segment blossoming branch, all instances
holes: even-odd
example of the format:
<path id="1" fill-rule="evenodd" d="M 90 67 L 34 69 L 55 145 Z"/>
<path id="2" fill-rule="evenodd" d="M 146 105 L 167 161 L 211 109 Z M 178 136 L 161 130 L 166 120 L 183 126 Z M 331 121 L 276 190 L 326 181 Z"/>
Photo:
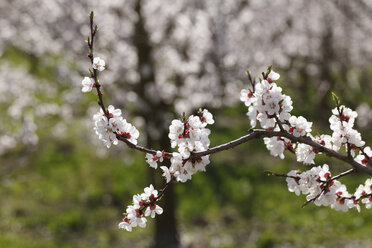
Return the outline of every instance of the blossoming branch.
<path id="1" fill-rule="evenodd" d="M 89 71 L 90 76 L 82 79 L 82 92 L 86 93 L 96 89 L 100 110 L 92 117 L 95 124 L 94 130 L 100 140 L 109 148 L 121 141 L 125 143 L 131 148 L 145 153 L 146 161 L 152 169 L 160 169 L 164 178 L 164 187 L 160 189 L 155 189 L 152 184 L 144 189 L 144 193 L 133 195 L 133 204 L 127 207 L 122 222 L 117 226 L 130 232 L 134 227 L 145 227 L 148 215 L 153 218 L 158 214 L 162 214 L 163 210 L 157 203 L 165 193 L 169 184 L 173 182 L 185 182 L 192 179 L 192 175 L 199 171 L 206 171 L 207 166 L 210 162 L 209 155 L 229 149 L 254 139 L 263 138 L 265 144 L 271 155 L 284 158 L 284 152 L 288 151 L 295 154 L 297 161 L 307 165 L 315 165 L 314 159 L 317 155 L 322 153 L 351 165 L 351 169 L 333 177 L 327 164 L 316 166 L 304 172 L 293 170 L 286 174 L 270 173 L 276 176 L 285 177 L 290 192 L 307 195 L 305 205 L 311 202 L 318 206 L 329 206 L 336 210 L 346 211 L 352 208 L 360 211 L 361 202 L 367 208 L 372 208 L 372 179 L 367 180 L 357 188 L 353 194 L 349 193 L 345 185 L 341 183 L 338 179 L 356 172 L 372 175 L 371 161 L 372 151 L 370 147 L 365 145 L 360 133 L 354 129 L 354 123 L 357 116 L 356 112 L 340 104 L 335 96 L 336 105 L 329 120 L 332 134 L 312 135 L 312 123 L 302 116 L 295 116 L 291 114 L 293 103 L 290 97 L 282 93 L 282 88 L 275 83 L 281 76 L 269 67 L 258 81 L 252 79 L 250 73 L 247 74 L 251 84 L 251 89 L 245 89 L 241 91 L 240 99 L 248 108 L 247 114 L 252 128 L 248 134 L 225 144 L 210 148 L 209 136 L 211 132 L 207 127 L 215 122 L 211 113 L 206 109 L 200 109 L 195 115 L 187 116 L 172 121 L 169 127 L 169 136 L 171 147 L 177 151 L 158 151 L 137 145 L 140 132 L 122 116 L 121 110 L 110 105 L 106 108 L 104 103 L 98 76 L 100 72 L 104 71 L 106 64 L 104 60 L 98 57 L 94 57 L 93 49 L 94 41 L 98 28 L 93 21 L 94 16 L 92 11 L 89 16 L 91 33 L 87 40 L 89 50 L 88 55 L 92 67 Z M 157 165 L 167 159 L 171 162 L 169 167 Z M 253 129 L 258 123 L 262 129 Z"/>

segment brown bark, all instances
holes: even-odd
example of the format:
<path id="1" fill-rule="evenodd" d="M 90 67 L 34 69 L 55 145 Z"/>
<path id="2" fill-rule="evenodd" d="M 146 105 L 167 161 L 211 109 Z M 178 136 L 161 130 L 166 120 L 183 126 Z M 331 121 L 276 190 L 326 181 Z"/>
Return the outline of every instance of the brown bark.
<path id="1" fill-rule="evenodd" d="M 140 81 L 136 90 L 142 102 L 138 104 L 142 107 L 141 111 L 145 120 L 148 147 L 158 150 L 170 150 L 170 145 L 166 130 L 164 126 L 164 113 L 170 112 L 170 106 L 161 101 L 156 101 L 146 95 L 145 91 L 148 84 L 155 82 L 155 66 L 152 57 L 152 48 L 149 40 L 149 36 L 144 24 L 141 7 L 141 0 L 137 0 L 135 9 L 138 15 L 138 20 L 135 26 L 134 44 L 136 45 L 138 57 L 138 70 L 140 74 Z M 175 248 L 179 247 L 178 235 L 175 214 L 175 197 L 173 185 L 169 185 L 167 192 L 159 204 L 164 210 L 163 214 L 155 217 L 155 234 L 153 247 L 160 248 Z M 154 170 L 149 167 L 149 180 L 158 188 L 164 186 L 164 180 L 154 174 Z M 152 129 L 155 128 L 159 135 L 153 135 Z M 165 163 L 170 162 L 166 158 Z"/>

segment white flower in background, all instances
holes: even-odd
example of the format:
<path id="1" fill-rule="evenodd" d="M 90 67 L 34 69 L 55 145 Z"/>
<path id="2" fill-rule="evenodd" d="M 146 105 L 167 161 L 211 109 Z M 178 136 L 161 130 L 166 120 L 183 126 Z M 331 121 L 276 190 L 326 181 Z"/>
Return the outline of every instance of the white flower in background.
<path id="1" fill-rule="evenodd" d="M 99 57 L 95 57 L 93 60 L 93 64 L 92 67 L 97 70 L 99 71 L 103 71 L 105 68 L 105 61 Z"/>
<path id="2" fill-rule="evenodd" d="M 82 81 L 82 92 L 87 93 L 85 92 L 90 92 L 92 89 L 94 85 L 95 84 L 93 79 L 89 77 L 84 77 L 84 79 Z"/>

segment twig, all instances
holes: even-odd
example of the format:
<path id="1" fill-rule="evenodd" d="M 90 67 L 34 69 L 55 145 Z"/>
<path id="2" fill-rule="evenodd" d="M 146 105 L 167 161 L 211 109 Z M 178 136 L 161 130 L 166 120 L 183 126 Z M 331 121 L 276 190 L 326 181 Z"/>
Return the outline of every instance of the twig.
<path id="1" fill-rule="evenodd" d="M 350 169 L 337 175 L 331 178 L 330 180 L 335 180 L 345 176 L 356 172 L 356 170 L 354 169 Z"/>
<path id="2" fill-rule="evenodd" d="M 251 140 L 263 137 L 285 137 L 293 142 L 297 142 L 306 144 L 314 147 L 317 151 L 322 152 L 331 157 L 333 157 L 346 163 L 352 166 L 354 170 L 365 173 L 372 176 L 372 169 L 365 166 L 357 162 L 353 159 L 347 156 L 335 151 L 325 147 L 323 145 L 319 144 L 308 137 L 296 137 L 292 135 L 285 131 L 276 131 L 260 129 L 254 129 L 251 133 L 234 140 L 227 143 L 210 148 L 204 151 L 191 153 L 190 158 L 200 157 L 208 155 L 233 148 L 239 145 L 247 142 Z M 147 153 L 156 154 L 155 150 L 150 149 L 139 146 L 133 144 L 125 138 L 121 137 L 120 140 L 124 141 L 129 146 L 134 149 Z M 171 156 L 173 155 L 169 152 L 165 152 L 167 158 L 173 157 Z"/>
<path id="3" fill-rule="evenodd" d="M 97 25 L 94 25 L 94 15 L 93 11 L 89 14 L 90 20 L 90 38 L 87 39 L 89 51 L 88 56 L 90 59 L 91 64 L 93 64 L 94 56 L 94 39 L 98 29 Z M 99 100 L 98 103 L 103 111 L 103 112 L 108 119 L 109 119 L 109 113 L 104 104 L 101 89 L 101 85 L 99 82 L 98 77 L 98 73 L 97 69 L 92 68 L 94 69 L 90 70 L 91 75 L 94 80 L 95 84 L 94 85 L 96 89 Z"/>

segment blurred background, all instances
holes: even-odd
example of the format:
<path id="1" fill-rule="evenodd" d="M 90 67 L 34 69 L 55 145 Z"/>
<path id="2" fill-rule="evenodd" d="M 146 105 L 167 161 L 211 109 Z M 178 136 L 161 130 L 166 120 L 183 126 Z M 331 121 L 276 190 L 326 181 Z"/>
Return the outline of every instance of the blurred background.
<path id="1" fill-rule="evenodd" d="M 106 149 L 93 132 L 92 114 L 98 111 L 95 93 L 82 94 L 81 81 L 88 73 L 89 64 L 85 40 L 89 33 L 89 11 L 94 10 L 99 30 L 94 54 L 106 60 L 107 70 L 100 74 L 105 102 L 123 110 L 123 115 L 140 130 L 140 144 L 157 149 L 171 150 L 167 134 L 170 121 L 183 113 L 192 114 L 200 107 L 207 107 L 214 114 L 216 122 L 210 136 L 212 146 L 226 142 L 246 134 L 250 127 L 244 104 L 238 102 L 240 89 L 249 87 L 245 72 L 248 68 L 257 77 L 270 65 L 282 75 L 278 83 L 293 100 L 294 114 L 304 116 L 313 123 L 313 133 L 329 133 L 328 120 L 333 103 L 329 92 L 334 91 L 344 104 L 359 111 L 357 126 L 367 144 L 372 142 L 370 127 L 372 119 L 372 79 L 372 0 L 293 1 L 245 0 L 112 0 L 108 1 L 28 0 L 0 0 L 0 247 L 226 247 L 371 247 L 372 211 L 362 208 L 360 215 L 355 211 L 343 213 L 311 205 L 300 208 L 305 199 L 288 192 L 284 179 L 265 176 L 265 170 L 283 173 L 296 168 L 307 170 L 289 153 L 284 161 L 270 156 L 262 141 L 258 140 L 212 156 L 206 172 L 194 175 L 192 181 L 172 187 L 160 204 L 165 210 L 164 214 L 149 222 L 146 229 L 137 228 L 131 233 L 116 228 L 133 194 L 142 192 L 150 183 L 159 184 L 160 172 L 149 171 L 143 153 L 130 150 L 123 144 Z M 335 174 L 349 168 L 340 162 L 319 155 L 316 164 L 328 163 Z M 362 174 L 343 179 L 351 191 L 368 178 Z"/>

